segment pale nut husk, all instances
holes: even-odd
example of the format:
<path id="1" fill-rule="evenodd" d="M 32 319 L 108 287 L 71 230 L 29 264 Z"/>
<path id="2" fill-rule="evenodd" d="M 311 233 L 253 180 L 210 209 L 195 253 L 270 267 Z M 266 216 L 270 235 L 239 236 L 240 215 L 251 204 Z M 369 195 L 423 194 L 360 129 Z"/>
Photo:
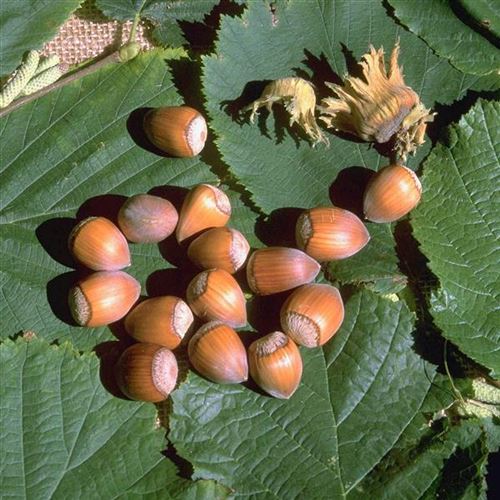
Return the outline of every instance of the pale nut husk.
<path id="1" fill-rule="evenodd" d="M 326 284 L 308 284 L 297 289 L 291 294 L 281 308 L 280 314 L 281 326 L 284 332 L 298 344 L 307 347 L 320 347 L 330 340 L 340 327 L 344 318 L 344 307 L 342 299 L 337 288 Z"/>
<path id="2" fill-rule="evenodd" d="M 424 136 L 427 123 L 433 121 L 435 113 L 431 113 L 421 102 L 418 94 L 404 83 L 403 74 L 398 64 L 399 42 L 397 42 L 390 57 L 389 70 L 386 71 L 383 48 L 376 50 L 372 45 L 369 52 L 363 56 L 360 64 L 363 71 L 363 79 L 347 75 L 343 85 L 327 84 L 337 96 L 323 99 L 320 108 L 322 114 L 320 119 L 335 130 L 349 133 L 369 142 L 384 143 L 394 138 L 394 148 L 399 157 L 404 160 L 408 154 L 414 153 L 418 146 L 424 143 Z"/>
<path id="3" fill-rule="evenodd" d="M 92 274 L 78 282 L 69 292 L 68 300 L 71 314 L 78 325 L 91 327 L 104 326 L 119 320 L 127 314 L 139 297 L 141 286 L 133 277 L 122 271 L 115 271 L 111 272 L 101 271 Z"/>
<path id="4" fill-rule="evenodd" d="M 266 85 L 260 97 L 255 101 L 243 110 L 251 110 L 250 120 L 253 124 L 258 109 L 265 106 L 270 113 L 273 103 L 282 102 L 286 110 L 290 116 L 290 127 L 296 123 L 302 128 L 308 137 L 312 140 L 314 145 L 318 143 L 322 142 L 328 145 L 328 140 L 318 125 L 315 118 L 316 101 L 316 97 L 313 85 L 308 81 L 298 77 L 289 77 L 273 81 Z"/>
<path id="5" fill-rule="evenodd" d="M 268 295 L 288 290 L 310 282 L 314 280 L 320 271 L 320 266 L 318 262 L 300 250 L 291 248 L 281 247 L 269 247 L 255 250 L 250 257 L 247 264 L 247 280 L 250 287 L 254 292 L 260 295 Z"/>
<path id="6" fill-rule="evenodd" d="M 361 250 L 371 239 L 369 233 L 362 221 L 350 211 L 336 207 L 317 207 L 304 211 L 298 218 L 296 226 L 296 239 L 298 247 L 305 251 L 311 257 L 321 262 L 344 259 L 350 257 Z"/>
<path id="7" fill-rule="evenodd" d="M 196 110 L 187 106 L 173 106 L 156 108 L 149 111 L 144 118 L 144 130 L 149 140 L 157 147 L 161 150 L 173 156 L 180 157 L 191 157 L 200 153 L 204 147 L 207 137 L 207 125 L 203 116 Z"/>
<path id="8" fill-rule="evenodd" d="M 364 214 L 367 219 L 374 222 L 384 223 L 396 221 L 411 211 L 420 202 L 422 191 L 422 186 L 416 174 L 407 167 L 399 165 L 390 165 L 379 170 L 369 182 L 365 191 L 364 198 Z"/>
<path id="9" fill-rule="evenodd" d="M 191 338 L 188 345 L 188 353 L 190 361 L 194 367 L 200 374 L 217 383 L 224 384 L 240 383 L 248 380 L 248 366 L 246 350 L 239 336 L 230 326 L 218 321 L 212 321 L 202 326 Z"/>
<path id="10" fill-rule="evenodd" d="M 137 243 L 156 243 L 162 241 L 173 233 L 176 227 L 178 219 L 178 213 L 172 203 L 165 199 L 160 197 L 148 194 L 139 194 L 131 197 L 122 205 L 118 214 L 118 225 L 123 233 L 129 241 Z"/>
<path id="11" fill-rule="evenodd" d="M 290 398 L 299 386 L 302 374 L 303 365 L 300 353 L 296 345 L 291 338 L 281 332 L 277 331 L 253 342 L 250 346 L 248 352 L 249 367 L 251 378 L 265 391 L 276 398 L 285 399 Z"/>
<path id="12" fill-rule="evenodd" d="M 68 241 L 68 247 L 75 260 L 92 270 L 97 271 L 115 271 L 130 266 L 131 262 L 130 252 L 126 238 L 115 224 L 106 218 L 102 217 L 88 217 L 77 224 L 71 232 Z"/>
<path id="13" fill-rule="evenodd" d="M 179 243 L 203 230 L 214 227 L 221 227 L 226 225 L 231 215 L 231 205 L 229 199 L 225 193 L 217 187 L 207 184 L 200 184 L 192 189 L 187 195 L 182 205 L 176 230 L 176 238 Z"/>
<path id="14" fill-rule="evenodd" d="M 188 286 L 186 293 L 188 303 L 195 315 L 204 320 L 211 321 L 219 320 L 235 328 L 244 326 L 247 322 L 246 301 L 242 291 L 236 280 L 228 272 L 221 269 L 213 269 L 201 272 L 192 279 Z"/>
<path id="15" fill-rule="evenodd" d="M 216 268 L 223 269 L 232 274 L 233 274 L 243 266 L 247 258 L 250 249 L 250 245 L 242 233 L 234 229 L 225 227 L 208 229 L 199 236 L 189 245 L 187 253 L 192 262 L 199 267 L 206 269 Z"/>
<path id="16" fill-rule="evenodd" d="M 130 399 L 148 402 L 159 402 L 165 400 L 175 387 L 178 375 L 178 365 L 174 354 L 164 346 L 148 343 L 139 343 L 131 346 L 122 353 L 115 368 L 116 380 L 121 391 Z"/>
<path id="17" fill-rule="evenodd" d="M 148 342 L 164 346 L 171 350 L 177 348 L 194 321 L 194 316 L 189 307 L 183 300 L 178 297 L 172 296 L 161 296 L 147 299 L 135 306 L 127 315 L 124 322 L 125 329 L 129 335 L 139 342 Z"/>

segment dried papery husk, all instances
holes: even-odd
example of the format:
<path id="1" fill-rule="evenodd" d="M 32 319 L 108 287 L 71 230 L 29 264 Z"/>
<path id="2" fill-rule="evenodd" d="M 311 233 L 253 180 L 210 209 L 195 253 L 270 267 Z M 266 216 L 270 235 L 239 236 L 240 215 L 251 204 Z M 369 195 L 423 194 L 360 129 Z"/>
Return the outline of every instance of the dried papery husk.
<path id="1" fill-rule="evenodd" d="M 377 50 L 371 45 L 369 52 L 363 56 L 360 63 L 364 78 L 346 76 L 343 86 L 325 83 L 338 97 L 323 98 L 320 108 L 322 114 L 320 119 L 335 130 L 349 133 L 369 142 L 385 143 L 393 138 L 395 153 L 403 160 L 423 143 L 427 123 L 433 121 L 435 113 L 431 113 L 421 102 L 417 93 L 405 84 L 401 68 L 398 66 L 399 42 L 397 42 L 391 54 L 388 71 L 386 70 L 383 47 Z"/>
<path id="2" fill-rule="evenodd" d="M 316 107 L 316 97 L 313 85 L 308 81 L 298 77 L 289 77 L 273 81 L 265 87 L 260 98 L 244 109 L 251 110 L 250 121 L 253 122 L 257 113 L 258 109 L 264 106 L 270 111 L 274 103 L 278 102 L 282 102 L 286 110 L 290 115 L 290 126 L 296 123 L 302 128 L 308 137 L 312 140 L 314 145 L 321 142 L 328 144 L 328 140 L 317 123 L 314 115 Z"/>

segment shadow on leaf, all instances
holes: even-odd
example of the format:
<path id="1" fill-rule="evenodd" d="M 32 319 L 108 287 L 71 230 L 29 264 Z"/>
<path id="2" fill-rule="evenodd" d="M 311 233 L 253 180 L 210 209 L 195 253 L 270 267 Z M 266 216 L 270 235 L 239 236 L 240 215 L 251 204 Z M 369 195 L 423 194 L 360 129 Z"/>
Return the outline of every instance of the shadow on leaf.
<path id="1" fill-rule="evenodd" d="M 247 302 L 248 323 L 256 330 L 264 334 L 281 330 L 280 319 L 280 311 L 283 304 L 291 293 L 291 291 L 283 292 L 266 296 L 259 296 L 257 295 Z"/>
<path id="2" fill-rule="evenodd" d="M 129 398 L 123 394 L 117 383 L 115 375 L 115 367 L 121 355 L 134 341 L 128 337 L 122 340 L 116 341 L 110 341 L 104 342 L 96 346 L 94 350 L 100 361 L 100 372 L 99 374 L 101 382 L 106 391 L 110 393 L 113 396 L 122 399 L 129 400 Z"/>
<path id="3" fill-rule="evenodd" d="M 68 246 L 68 241 L 70 233 L 77 223 L 76 219 L 68 218 L 56 218 L 45 221 L 36 228 L 36 236 L 41 245 L 50 257 L 61 264 L 68 267 L 76 267 L 76 263 L 69 251 Z"/>
<path id="4" fill-rule="evenodd" d="M 199 270 L 188 270 L 184 268 L 180 269 L 173 268 L 171 269 L 167 269 L 157 270 L 150 274 L 146 281 L 146 288 L 148 296 L 152 297 L 168 295 L 171 295 L 185 299 L 186 290 L 188 285 L 191 280 Z"/>
<path id="5" fill-rule="evenodd" d="M 144 125 L 143 125 L 146 114 L 154 108 L 146 107 L 135 109 L 128 117 L 126 125 L 128 133 L 135 144 L 144 150 L 154 154 L 160 157 L 169 158 L 174 158 L 151 143 L 144 130 Z"/>
<path id="6" fill-rule="evenodd" d="M 47 299 L 50 307 L 55 316 L 65 323 L 71 326 L 77 326 L 71 314 L 68 302 L 68 295 L 70 290 L 75 284 L 80 277 L 80 273 L 76 271 L 72 271 L 57 276 L 48 282 L 46 287 Z"/>
<path id="7" fill-rule="evenodd" d="M 330 187 L 329 194 L 331 200 L 334 206 L 347 210 L 354 213 L 361 219 L 363 219 L 363 198 L 366 187 L 368 183 L 375 173 L 374 171 L 363 167 L 354 166 L 343 169 L 338 175 Z"/>
<path id="8" fill-rule="evenodd" d="M 279 246 L 296 247 L 295 230 L 296 223 L 299 216 L 303 211 L 302 208 L 282 208 L 274 210 L 269 216 L 260 216 L 255 225 L 255 234 L 266 246 Z"/>
<path id="9" fill-rule="evenodd" d="M 220 22 L 222 15 L 234 17 L 239 16 L 244 12 L 244 5 L 230 0 L 220 0 L 214 7 L 204 18 L 202 22 L 194 22 L 182 20 L 178 22 L 184 36 L 191 48 L 197 51 L 208 52 L 212 50 L 217 37 L 217 32 L 220 26 Z"/>
<path id="10" fill-rule="evenodd" d="M 115 224 L 117 224 L 118 212 L 127 199 L 127 197 L 122 195 L 108 194 L 98 195 L 88 199 L 81 205 L 77 212 L 77 219 L 82 220 L 88 217 L 104 217 L 110 220 Z"/>
<path id="11" fill-rule="evenodd" d="M 244 109 L 260 97 L 264 89 L 271 81 L 269 80 L 264 80 L 260 81 L 252 81 L 247 83 L 239 97 L 237 99 L 230 101 L 222 101 L 221 108 L 227 115 L 231 117 L 233 121 L 241 125 L 248 122 L 249 110 L 245 111 Z"/>

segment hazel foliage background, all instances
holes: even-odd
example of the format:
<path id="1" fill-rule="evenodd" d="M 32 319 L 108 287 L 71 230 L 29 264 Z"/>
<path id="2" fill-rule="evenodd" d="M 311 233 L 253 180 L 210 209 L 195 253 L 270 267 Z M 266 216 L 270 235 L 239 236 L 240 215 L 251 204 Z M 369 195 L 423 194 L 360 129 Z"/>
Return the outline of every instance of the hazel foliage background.
<path id="1" fill-rule="evenodd" d="M 432 6 L 449 19 L 436 29 L 434 16 L 421 14 L 419 2 L 360 0 L 277 1 L 97 0 L 96 4 L 109 19 L 130 20 L 138 13 L 149 26 L 155 49 L 126 63 L 111 65 L 26 104 L 0 119 L 1 162 L 0 183 L 1 385 L 1 492 L 23 498 L 93 497 L 156 498 L 295 498 L 422 497 L 485 498 L 488 456 L 500 446 L 498 400 L 474 390 L 473 378 L 496 379 L 500 371 L 498 208 L 499 153 L 498 52 L 493 40 L 498 20 L 490 0 L 490 32 L 437 0 Z M 252 385 L 218 386 L 187 369 L 168 403 L 156 406 L 117 398 L 110 367 L 129 341 L 119 328 L 78 328 L 71 322 L 65 296 L 79 274 L 66 249 L 66 239 L 76 220 L 92 214 L 112 216 L 127 196 L 142 192 L 160 194 L 179 204 L 187 189 L 201 182 L 219 183 L 231 198 L 234 213 L 229 224 L 245 234 L 254 248 L 269 245 L 294 246 L 293 226 L 301 209 L 330 203 L 358 212 L 367 173 L 388 164 L 387 150 L 326 130 L 330 145 L 313 147 L 278 104 L 271 113 L 261 110 L 254 125 L 242 111 L 271 80 L 288 76 L 303 76 L 315 85 L 318 99 L 329 95 L 325 82 L 340 83 L 345 73 L 360 71 L 356 63 L 372 44 L 390 51 L 399 38 L 405 81 L 438 116 L 429 127 L 425 145 L 407 162 L 421 177 L 424 190 L 421 205 L 405 220 L 391 224 L 367 224 L 372 240 L 356 257 L 326 265 L 317 280 L 339 286 L 346 306 L 345 322 L 335 337 L 321 349 L 303 350 L 304 376 L 297 393 L 287 402 L 266 397 Z M 25 50 L 40 48 L 78 6 L 78 1 L 45 4 L 24 0 L 0 4 L 1 69 L 4 76 L 14 69 Z M 183 103 L 196 107 L 206 115 L 210 132 L 206 148 L 196 159 L 172 159 L 145 148 L 139 122 L 146 108 Z M 128 271 L 142 283 L 144 295 L 183 294 L 194 272 L 169 240 L 159 245 L 131 245 L 133 265 Z M 280 297 L 249 299 L 249 325 L 242 332 L 247 341 L 279 328 Z M 171 57 L 181 52 L 163 49 L 184 47 L 186 57 Z M 479 47 L 482 55 L 479 61 L 468 56 Z"/>

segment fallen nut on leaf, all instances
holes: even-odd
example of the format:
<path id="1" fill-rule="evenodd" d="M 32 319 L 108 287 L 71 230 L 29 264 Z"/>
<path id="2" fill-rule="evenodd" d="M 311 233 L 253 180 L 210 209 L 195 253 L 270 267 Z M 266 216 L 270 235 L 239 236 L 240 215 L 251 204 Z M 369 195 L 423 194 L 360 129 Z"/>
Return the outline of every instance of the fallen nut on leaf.
<path id="1" fill-rule="evenodd" d="M 273 81 L 265 87 L 260 98 L 255 101 L 244 109 L 244 111 L 251 110 L 250 121 L 253 122 L 258 109 L 264 106 L 270 111 L 274 103 L 282 101 L 285 108 L 290 115 L 290 126 L 296 123 L 302 128 L 309 138 L 313 141 L 314 145 L 321 142 L 328 144 L 328 140 L 323 133 L 317 123 L 314 115 L 316 106 L 316 97 L 313 86 L 310 82 L 298 77 L 289 77 Z"/>
<path id="2" fill-rule="evenodd" d="M 386 71 L 383 48 L 377 50 L 371 45 L 369 53 L 365 54 L 360 62 L 364 78 L 346 76 L 343 86 L 325 83 L 338 97 L 323 98 L 320 108 L 322 114 L 320 119 L 336 130 L 353 134 L 366 141 L 384 143 L 394 138 L 394 148 L 397 155 L 403 160 L 423 143 L 427 123 L 433 121 L 435 113 L 431 113 L 420 101 L 418 94 L 405 84 L 401 70 L 398 65 L 399 41 L 395 46 L 390 57 L 389 70 Z"/>

